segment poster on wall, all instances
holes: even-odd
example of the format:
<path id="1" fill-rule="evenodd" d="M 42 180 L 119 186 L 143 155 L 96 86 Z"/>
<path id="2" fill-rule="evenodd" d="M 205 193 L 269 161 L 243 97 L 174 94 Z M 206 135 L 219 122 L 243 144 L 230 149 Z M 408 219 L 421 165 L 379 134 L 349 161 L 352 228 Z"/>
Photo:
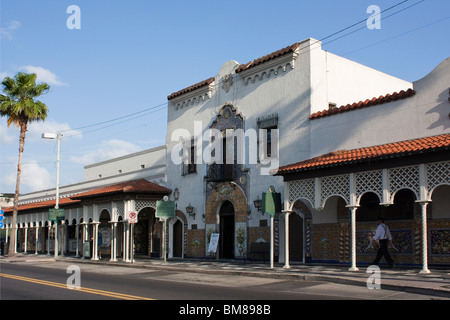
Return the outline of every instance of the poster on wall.
<path id="1" fill-rule="evenodd" d="M 211 255 L 212 254 L 216 253 L 217 249 L 217 247 L 219 239 L 219 233 L 215 233 L 211 234 L 211 239 L 209 245 L 208 251 Z"/>
<path id="2" fill-rule="evenodd" d="M 104 227 L 99 230 L 99 237 L 98 235 L 99 241 L 99 245 L 104 247 L 110 245 L 112 237 L 112 233 L 110 228 Z"/>

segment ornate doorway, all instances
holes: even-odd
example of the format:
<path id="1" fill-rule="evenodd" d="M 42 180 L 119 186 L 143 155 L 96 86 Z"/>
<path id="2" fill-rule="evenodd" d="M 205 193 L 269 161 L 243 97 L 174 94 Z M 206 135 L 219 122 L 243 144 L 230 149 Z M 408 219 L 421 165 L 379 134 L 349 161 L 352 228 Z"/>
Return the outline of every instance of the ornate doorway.
<path id="1" fill-rule="evenodd" d="M 219 216 L 220 235 L 219 238 L 219 258 L 228 259 L 233 259 L 234 255 L 235 221 L 234 208 L 233 204 L 227 200 L 222 205 L 220 209 Z"/>

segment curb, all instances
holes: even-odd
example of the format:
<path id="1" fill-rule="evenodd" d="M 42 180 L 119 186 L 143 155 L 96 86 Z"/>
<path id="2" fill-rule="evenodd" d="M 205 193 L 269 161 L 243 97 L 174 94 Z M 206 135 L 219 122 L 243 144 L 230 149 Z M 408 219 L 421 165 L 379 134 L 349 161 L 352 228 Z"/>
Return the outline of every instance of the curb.
<path id="1" fill-rule="evenodd" d="M 306 272 L 298 272 L 277 268 L 276 271 L 269 268 L 258 271 L 229 269 L 229 270 L 218 269 L 214 267 L 208 268 L 194 268 L 179 267 L 172 265 L 165 265 L 126 263 L 120 261 L 116 262 L 93 261 L 89 259 L 83 260 L 78 258 L 66 257 L 43 257 L 35 258 L 17 257 L 11 258 L 5 257 L 1 257 L 0 262 L 5 263 L 56 262 L 60 262 L 92 264 L 132 268 L 172 271 L 175 272 L 187 272 L 209 274 L 218 274 L 268 278 L 305 281 L 314 281 L 366 287 L 367 283 L 367 278 L 356 275 L 355 277 L 350 278 L 345 274 L 336 275 L 318 274 L 309 274 Z M 450 285 L 446 286 L 449 288 L 429 287 L 430 288 L 413 286 L 402 283 L 403 279 L 392 279 L 388 282 L 398 281 L 398 284 L 392 283 L 381 283 L 381 289 L 386 290 L 392 290 L 445 298 L 450 298 Z"/>
<path id="2" fill-rule="evenodd" d="M 187 272 L 210 274 L 218 274 L 268 278 L 275 279 L 297 280 L 304 281 L 315 281 L 357 286 L 362 286 L 366 287 L 367 282 L 367 278 L 355 279 L 356 278 L 350 279 L 342 275 L 338 276 L 324 275 L 312 275 L 304 273 L 295 273 L 287 271 L 274 271 L 263 269 L 260 271 L 236 270 L 221 270 L 213 268 L 209 269 L 197 268 L 191 268 L 187 270 L 183 267 L 156 265 L 144 265 L 119 262 L 108 262 L 107 265 L 112 266 L 158 270 L 163 270 L 177 272 Z M 424 288 L 401 284 L 385 284 L 381 283 L 381 289 L 386 290 L 392 290 L 410 293 L 419 294 L 445 298 L 450 298 L 450 284 L 449 289 L 429 288 Z M 94 264 L 107 264 L 104 262 L 100 261 L 84 260 L 75 260 L 83 263 Z M 64 259 L 58 259 L 58 261 L 68 261 Z"/>

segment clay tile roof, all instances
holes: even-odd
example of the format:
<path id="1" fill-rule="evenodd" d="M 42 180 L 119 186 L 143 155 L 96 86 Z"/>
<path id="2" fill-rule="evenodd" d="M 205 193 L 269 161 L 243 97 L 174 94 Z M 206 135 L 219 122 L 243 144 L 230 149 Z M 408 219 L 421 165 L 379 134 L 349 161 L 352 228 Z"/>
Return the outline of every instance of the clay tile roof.
<path id="1" fill-rule="evenodd" d="M 56 201 L 57 200 L 47 200 L 49 201 L 44 201 L 31 203 L 20 205 L 19 206 L 18 210 L 20 211 L 38 209 L 51 208 L 55 207 Z M 74 200 L 70 198 L 60 198 L 59 202 L 59 206 L 62 207 L 73 204 L 77 204 L 81 202 L 80 200 Z M 3 209 L 6 213 L 12 213 L 13 211 L 13 207 L 8 207 Z"/>
<path id="2" fill-rule="evenodd" d="M 104 187 L 92 190 L 79 194 L 75 195 L 70 198 L 75 199 L 80 199 L 99 196 L 114 194 L 123 193 L 136 193 L 159 194 L 170 194 L 171 190 L 154 183 L 148 181 L 144 179 L 139 180 L 131 181 L 109 186 Z"/>
<path id="3" fill-rule="evenodd" d="M 415 95 L 416 91 L 410 88 L 406 91 L 403 90 L 398 93 L 396 91 L 392 94 L 386 94 L 385 96 L 381 96 L 377 98 L 375 97 L 371 99 L 366 99 L 365 101 L 361 101 L 357 103 L 349 104 L 337 108 L 325 110 L 314 113 L 308 118 L 312 120 L 324 117 L 331 115 L 359 109 L 363 108 L 377 105 L 411 97 Z"/>
<path id="4" fill-rule="evenodd" d="M 441 135 L 404 141 L 397 142 L 381 145 L 350 150 L 340 150 L 326 154 L 300 162 L 281 167 L 277 170 L 277 175 L 284 175 L 297 172 L 335 166 L 344 165 L 372 160 L 378 160 L 399 157 L 428 152 L 442 150 L 450 150 L 450 133 Z"/>
<path id="5" fill-rule="evenodd" d="M 242 64 L 236 69 L 236 73 L 239 73 L 247 70 L 261 64 L 274 59 L 293 52 L 298 48 L 300 44 L 298 43 L 294 43 L 296 44 L 291 45 L 279 50 L 262 57 L 254 60 L 246 64 Z"/>
<path id="6" fill-rule="evenodd" d="M 246 64 L 242 64 L 237 68 L 235 72 L 239 73 L 271 60 L 293 52 L 299 47 L 300 43 L 296 43 L 291 45 L 260 58 L 254 60 Z M 168 100 L 171 100 L 177 97 L 185 94 L 205 86 L 209 85 L 215 81 L 215 77 L 210 78 L 193 85 L 179 91 L 173 93 L 168 96 Z"/>
<path id="7" fill-rule="evenodd" d="M 168 96 L 168 100 L 171 100 L 177 97 L 185 94 L 195 90 L 209 85 L 214 82 L 215 78 L 213 77 L 212 77 L 208 79 L 200 82 L 191 86 L 181 90 L 173 93 Z"/>

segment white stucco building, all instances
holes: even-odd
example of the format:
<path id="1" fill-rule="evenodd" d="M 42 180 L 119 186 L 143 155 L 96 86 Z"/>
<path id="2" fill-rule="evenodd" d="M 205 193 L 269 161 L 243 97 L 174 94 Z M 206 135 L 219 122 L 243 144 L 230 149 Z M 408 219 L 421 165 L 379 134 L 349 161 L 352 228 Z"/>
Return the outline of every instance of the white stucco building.
<path id="1" fill-rule="evenodd" d="M 231 60 L 211 72 L 212 77 L 168 95 L 167 145 L 85 167 L 85 182 L 60 188 L 70 210 L 65 219 L 71 230 L 65 232 L 67 240 L 81 234 L 75 226 L 91 222 L 91 229 L 85 229 L 82 237 L 85 241 L 89 232 L 96 238 L 101 230 L 109 229 L 114 241 L 100 246 L 114 258 L 129 259 L 128 213 L 133 210 L 140 213 L 134 240 L 139 246 L 138 255 L 161 256 L 161 226 L 155 219 L 155 201 L 167 194 L 177 205 L 176 217 L 169 221 L 167 241 L 170 257 L 209 257 L 208 246 L 211 233 L 220 233 L 216 257 L 228 259 L 257 259 L 256 243 L 268 243 L 270 218 L 257 209 L 255 201 L 272 186 L 283 195 L 284 209 L 296 212 L 288 222 L 284 214 L 278 213 L 275 219 L 276 255 L 280 262 L 289 259 L 302 262 L 315 261 L 347 263 L 357 263 L 348 252 L 349 226 L 356 227 L 350 220 L 359 204 L 349 201 L 352 196 L 324 188 L 338 188 L 338 185 L 318 183 L 327 177 L 347 172 L 349 167 L 327 167 L 328 172 L 316 176 L 309 172 L 305 179 L 287 169 L 294 164 L 306 162 L 329 153 L 339 154 L 346 150 L 356 150 L 409 140 L 441 135 L 450 133 L 448 90 L 450 63 L 448 58 L 428 75 L 413 84 L 325 51 L 318 40 L 308 39 L 244 64 Z M 440 221 L 450 218 L 444 202 L 449 193 L 447 176 L 440 171 L 449 172 L 448 136 L 443 135 L 444 146 L 439 146 L 439 157 L 432 157 L 437 166 L 435 187 L 442 186 L 433 200 L 433 217 Z M 54 191 L 49 190 L 22 196 L 22 201 L 29 205 L 19 213 L 20 226 L 45 227 L 50 201 L 45 209 L 38 209 L 37 201 L 48 200 Z M 379 178 L 381 198 L 378 204 L 393 205 L 394 193 L 387 185 L 395 181 Z M 413 216 L 407 215 L 396 220 L 396 228 L 414 231 L 410 224 L 418 221 L 414 210 Z M 408 253 L 403 253 L 401 263 L 421 264 L 415 256 L 418 249 L 411 244 Z M 376 170 L 383 178 L 397 165 L 403 168 L 405 164 L 393 163 Z M 434 263 L 450 263 L 450 254 L 440 250 Z M 425 190 L 414 175 L 411 190 Z M 121 183 L 140 179 L 155 183 L 150 185 L 134 182 L 127 186 Z M 450 227 L 439 224 L 440 236 L 445 238 Z M 429 161 L 417 161 L 408 165 L 427 167 Z M 343 246 L 326 245 L 337 238 Z M 296 235 L 289 238 L 286 226 Z M 293 193 L 293 184 L 303 186 Z M 424 200 L 418 192 L 414 201 Z M 368 262 L 363 253 L 361 262 Z M 404 185 L 395 182 L 401 190 Z M 284 171 L 276 174 L 280 166 Z M 230 138 L 222 141 L 222 135 Z"/>

